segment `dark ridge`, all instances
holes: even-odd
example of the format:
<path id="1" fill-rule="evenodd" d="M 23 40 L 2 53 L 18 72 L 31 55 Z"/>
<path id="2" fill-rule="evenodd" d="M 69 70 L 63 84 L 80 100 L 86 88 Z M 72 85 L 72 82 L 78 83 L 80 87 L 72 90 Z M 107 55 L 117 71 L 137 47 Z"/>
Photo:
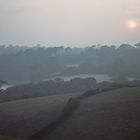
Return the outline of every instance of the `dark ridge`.
<path id="1" fill-rule="evenodd" d="M 19 85 L 14 87 L 11 87 L 6 90 L 4 90 L 0 91 L 0 103 L 2 102 L 6 102 L 11 101 L 20 100 L 32 98 L 47 96 L 64 94 L 68 94 L 70 93 L 86 91 L 92 88 L 97 86 L 98 85 L 96 79 L 94 78 L 74 78 L 68 81 L 64 81 L 64 80 L 60 78 L 56 78 L 58 79 L 50 80 L 46 81 L 37 83 L 32 83 L 23 85 Z"/>

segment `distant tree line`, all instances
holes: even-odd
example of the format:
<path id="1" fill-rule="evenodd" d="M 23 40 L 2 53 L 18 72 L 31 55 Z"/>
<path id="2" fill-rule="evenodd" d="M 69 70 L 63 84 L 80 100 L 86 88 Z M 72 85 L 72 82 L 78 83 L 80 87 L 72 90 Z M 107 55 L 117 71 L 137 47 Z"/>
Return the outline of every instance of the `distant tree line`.
<path id="1" fill-rule="evenodd" d="M 75 78 L 69 81 L 65 81 L 62 79 L 51 80 L 43 82 L 35 83 L 37 84 L 30 83 L 32 84 L 21 85 L 13 87 L 11 87 L 6 90 L 1 90 L 0 93 L 0 102 L 15 100 L 31 98 L 36 97 L 38 97 L 52 95 L 66 94 L 71 93 L 83 92 L 88 90 L 93 89 L 97 86 L 97 83 L 95 79 L 93 78 L 84 78 L 86 79 L 79 78 Z"/>
<path id="2" fill-rule="evenodd" d="M 6 81 L 0 80 L 0 87 L 5 84 L 8 84 Z"/>
<path id="3" fill-rule="evenodd" d="M 19 83 L 36 82 L 49 78 L 62 75 L 85 74 L 106 74 L 110 76 L 115 80 L 127 80 L 128 77 L 140 78 L 140 67 L 139 63 L 140 59 L 140 43 L 133 46 L 128 44 L 123 44 L 118 47 L 114 46 L 101 45 L 97 47 L 96 45 L 84 48 L 73 48 L 60 46 L 58 47 L 46 47 L 39 45 L 39 44 L 33 47 L 23 46 L 10 45 L 8 46 L 4 45 L 0 45 L 0 79 L 12 82 Z"/>
<path id="4" fill-rule="evenodd" d="M 34 83 L 22 85 L 11 87 L 6 90 L 0 90 L 0 102 L 10 101 L 15 100 L 19 100 L 23 99 L 32 98 L 38 97 L 55 95 L 70 94 L 81 93 L 85 92 L 86 93 L 81 96 L 83 98 L 90 96 L 91 91 L 93 91 L 93 90 L 98 92 L 102 91 L 106 91 L 120 88 L 125 87 L 135 87 L 140 86 L 140 80 L 127 81 L 118 83 L 114 82 L 108 82 L 106 81 L 98 83 L 95 78 L 74 78 L 69 81 L 65 81 L 62 79 L 49 80 L 44 82 L 41 82 L 33 84 Z M 95 93 L 97 92 L 93 92 Z"/>

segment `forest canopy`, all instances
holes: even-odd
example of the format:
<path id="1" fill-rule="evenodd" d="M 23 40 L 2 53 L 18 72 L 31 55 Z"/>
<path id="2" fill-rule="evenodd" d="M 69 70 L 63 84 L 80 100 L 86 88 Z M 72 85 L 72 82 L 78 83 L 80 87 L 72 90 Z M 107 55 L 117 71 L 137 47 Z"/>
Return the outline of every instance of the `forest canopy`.
<path id="1" fill-rule="evenodd" d="M 140 43 L 133 45 L 127 44 L 123 44 L 119 46 L 111 45 L 113 46 L 101 45 L 95 45 L 83 48 L 75 48 L 59 46 L 60 47 L 46 47 L 39 44 L 33 47 L 13 45 L 0 45 L 0 79 L 15 83 L 23 83 L 41 81 L 51 77 L 81 74 L 104 74 L 109 75 L 113 79 L 117 80 L 118 79 L 127 80 L 128 77 L 136 78 L 140 78 L 140 67 L 139 63 L 140 59 Z"/>

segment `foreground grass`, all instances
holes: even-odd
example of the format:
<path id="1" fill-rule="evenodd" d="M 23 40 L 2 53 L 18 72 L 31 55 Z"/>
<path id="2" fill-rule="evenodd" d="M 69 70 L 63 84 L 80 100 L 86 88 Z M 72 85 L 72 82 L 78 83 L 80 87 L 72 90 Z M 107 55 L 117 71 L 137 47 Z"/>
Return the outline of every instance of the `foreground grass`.
<path id="1" fill-rule="evenodd" d="M 44 127 L 48 125 L 52 122 L 59 116 L 65 105 L 69 99 L 69 98 L 78 96 L 78 95 L 82 93 L 75 93 L 73 94 L 59 95 L 42 97 L 31 99 L 22 100 L 18 101 L 14 101 L 10 102 L 0 103 L 0 135 L 2 135 L 12 137 L 27 138 L 37 132 Z M 1 137 L 0 140 L 2 139 Z"/>
<path id="2" fill-rule="evenodd" d="M 140 133 L 139 135 L 140 127 L 140 109 L 139 111 L 140 105 L 140 87 L 131 88 L 128 88 L 120 89 L 108 92 L 106 92 L 89 97 L 82 101 L 80 106 L 74 114 L 67 120 L 53 131 L 49 136 L 49 138 L 47 135 L 47 140 L 139 140 L 140 138 Z M 45 136 L 42 140 L 46 140 Z"/>
<path id="3" fill-rule="evenodd" d="M 47 97 L 43 97 L 35 99 L 30 99 L 21 101 L 11 102 L 4 103 L 0 104 L 0 110 L 2 117 L 0 115 L 0 124 L 3 123 L 1 128 L 0 133 L 10 136 L 14 136 L 22 138 L 27 138 L 43 129 L 43 137 L 36 140 L 79 140 L 115 140 L 139 140 L 140 138 L 139 129 L 140 131 L 140 110 L 139 112 L 140 104 L 140 87 L 133 87 L 129 88 L 123 88 L 116 90 L 105 92 L 88 97 L 82 100 L 74 112 L 68 117 L 64 121 L 60 121 L 60 123 L 55 123 L 59 126 L 54 127 L 56 129 L 51 129 L 51 133 L 46 136 L 46 128 L 51 124 L 61 116 L 63 109 L 67 106 L 66 104 L 70 97 L 75 97 L 80 94 L 63 95 Z M 68 113 L 66 109 L 66 112 L 69 116 L 69 111 Z M 10 118 L 10 121 L 7 119 Z M 2 123 L 1 118 L 3 121 Z"/>
<path id="4" fill-rule="evenodd" d="M 11 138 L 3 136 L 0 136 L 0 140 L 20 140 L 22 139 L 15 138 Z"/>

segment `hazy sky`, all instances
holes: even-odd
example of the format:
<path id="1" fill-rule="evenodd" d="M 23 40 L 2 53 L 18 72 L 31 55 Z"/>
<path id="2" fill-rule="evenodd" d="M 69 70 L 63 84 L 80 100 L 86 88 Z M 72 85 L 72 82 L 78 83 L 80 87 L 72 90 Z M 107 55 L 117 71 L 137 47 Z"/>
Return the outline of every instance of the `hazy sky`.
<path id="1" fill-rule="evenodd" d="M 15 44 L 24 45 L 22 44 L 32 45 L 39 44 L 51 46 L 57 46 L 61 45 L 68 46 L 86 46 L 94 44 L 110 44 L 131 43 L 135 43 L 140 42 L 140 0 L 0 0 L 0 44 Z"/>

